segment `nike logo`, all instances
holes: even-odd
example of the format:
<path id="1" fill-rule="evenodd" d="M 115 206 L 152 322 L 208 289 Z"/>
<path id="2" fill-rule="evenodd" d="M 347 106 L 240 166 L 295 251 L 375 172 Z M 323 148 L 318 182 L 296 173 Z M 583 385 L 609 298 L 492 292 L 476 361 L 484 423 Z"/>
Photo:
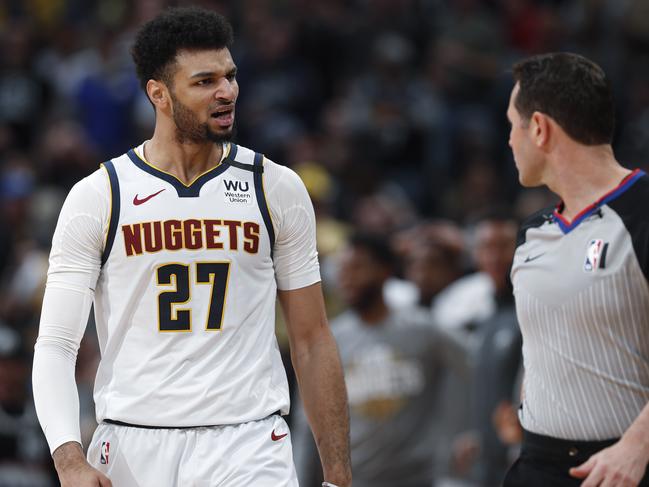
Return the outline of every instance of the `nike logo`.
<path id="1" fill-rule="evenodd" d="M 156 196 L 166 189 L 166 188 L 161 189 L 161 190 L 146 197 L 145 198 L 139 199 L 137 193 L 135 196 L 133 200 L 133 204 L 137 206 L 142 204 L 148 201 L 152 198 Z"/>
<path id="2" fill-rule="evenodd" d="M 276 435 L 274 429 L 271 434 L 271 440 L 274 441 L 278 441 L 287 436 L 289 434 L 287 433 L 279 435 Z"/>
<path id="3" fill-rule="evenodd" d="M 525 260 L 524 259 L 524 263 L 527 263 L 535 260 L 539 258 L 545 254 L 546 253 L 542 253 L 535 256 L 527 256 Z"/>

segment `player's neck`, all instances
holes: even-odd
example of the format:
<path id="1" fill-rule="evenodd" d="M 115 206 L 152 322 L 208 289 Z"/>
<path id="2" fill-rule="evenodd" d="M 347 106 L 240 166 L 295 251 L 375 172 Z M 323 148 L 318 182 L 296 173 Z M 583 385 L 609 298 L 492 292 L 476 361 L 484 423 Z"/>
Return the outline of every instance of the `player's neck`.
<path id="1" fill-rule="evenodd" d="M 553 173 L 548 184 L 549 188 L 560 196 L 564 204 L 562 215 L 570 221 L 581 211 L 615 188 L 631 172 L 619 164 L 615 158 L 610 146 L 602 146 L 586 147 L 582 146 L 576 150 L 568 150 L 558 156 L 556 160 L 552 162 Z"/>
<path id="2" fill-rule="evenodd" d="M 151 139 L 144 144 L 143 156 L 148 163 L 163 171 L 170 173 L 186 184 L 190 184 L 196 177 L 220 164 L 223 153 L 223 144 L 210 142 L 200 144 L 187 142 L 180 143 L 172 137 L 165 136 L 157 131 Z"/>
<path id="3" fill-rule="evenodd" d="M 356 308 L 356 311 L 363 321 L 365 323 L 372 326 L 382 324 L 389 315 L 389 309 L 382 298 L 379 298 L 371 305 Z"/>

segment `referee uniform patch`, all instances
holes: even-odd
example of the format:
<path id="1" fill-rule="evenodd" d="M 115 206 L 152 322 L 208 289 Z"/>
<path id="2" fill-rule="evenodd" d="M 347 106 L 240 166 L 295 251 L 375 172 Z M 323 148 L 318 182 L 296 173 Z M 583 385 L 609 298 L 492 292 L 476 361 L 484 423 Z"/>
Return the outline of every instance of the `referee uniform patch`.
<path id="1" fill-rule="evenodd" d="M 605 268 L 606 255 L 609 244 L 600 239 L 591 239 L 587 247 L 586 256 L 584 264 L 584 271 L 588 272 L 592 272 L 600 268 Z"/>

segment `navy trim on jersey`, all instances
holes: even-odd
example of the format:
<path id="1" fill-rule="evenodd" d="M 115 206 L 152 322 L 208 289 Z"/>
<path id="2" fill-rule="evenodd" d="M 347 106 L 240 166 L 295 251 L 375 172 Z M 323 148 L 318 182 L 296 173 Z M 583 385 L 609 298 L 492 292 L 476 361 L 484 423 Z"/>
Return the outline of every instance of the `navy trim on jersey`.
<path id="1" fill-rule="evenodd" d="M 272 259 L 275 240 L 275 234 L 263 186 L 263 171 L 254 173 L 254 181 L 256 197 L 259 208 L 269 235 L 271 254 Z M 254 159 L 254 166 L 263 168 L 263 155 L 259 153 L 256 153 Z"/>
<path id="2" fill-rule="evenodd" d="M 224 160 L 223 163 L 239 169 L 240 169 L 255 173 L 263 173 L 264 169 L 263 165 L 261 166 L 254 165 L 242 163 L 231 160 Z"/>
<path id="3" fill-rule="evenodd" d="M 552 207 L 547 207 L 537 211 L 525 219 L 520 226 L 518 231 L 516 247 L 523 245 L 526 241 L 526 235 L 528 230 L 532 228 L 537 228 L 546 223 L 553 221 Z"/>
<path id="4" fill-rule="evenodd" d="M 645 174 L 634 187 L 632 191 L 627 192 L 617 199 L 608 205 L 614 210 L 622 220 L 631 237 L 635 254 L 644 275 L 649 283 L 649 217 L 646 210 L 649 200 L 649 178 Z M 604 263 L 602 259 L 600 266 Z"/>
<path id="5" fill-rule="evenodd" d="M 578 226 L 581 222 L 594 213 L 596 213 L 600 207 L 612 201 L 628 190 L 635 182 L 645 174 L 642 170 L 637 169 L 625 177 L 618 186 L 584 209 L 570 222 L 559 213 L 563 206 L 562 201 L 553 215 L 554 221 L 557 222 L 564 234 L 568 233 Z"/>
<path id="6" fill-rule="evenodd" d="M 101 259 L 101 266 L 103 267 L 107 260 L 111 251 L 117 230 L 120 212 L 120 190 L 118 177 L 112 161 L 106 161 L 103 165 L 107 172 L 109 179 L 111 195 L 111 206 L 109 226 L 106 242 Z"/>
<path id="7" fill-rule="evenodd" d="M 127 154 L 133 163 L 142 170 L 171 184 L 176 190 L 179 197 L 199 197 L 201 188 L 204 184 L 218 176 L 228 169 L 230 166 L 226 161 L 233 161 L 237 153 L 237 144 L 230 144 L 230 151 L 222 163 L 211 170 L 201 175 L 188 186 L 183 183 L 176 177 L 152 166 L 140 158 L 133 149 L 129 150 Z"/>

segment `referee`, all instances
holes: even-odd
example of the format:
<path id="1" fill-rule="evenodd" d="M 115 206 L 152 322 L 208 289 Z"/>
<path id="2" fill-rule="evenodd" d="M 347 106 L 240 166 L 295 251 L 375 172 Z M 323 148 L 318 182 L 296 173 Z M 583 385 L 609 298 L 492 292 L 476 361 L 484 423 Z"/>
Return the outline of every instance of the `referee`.
<path id="1" fill-rule="evenodd" d="M 539 211 L 522 224 L 511 273 L 519 323 L 522 331 L 525 374 L 520 419 L 525 432 L 521 455 L 506 476 L 504 487 L 566 486 L 601 487 L 649 485 L 649 476 L 645 475 L 649 454 L 649 177 L 640 170 L 629 171 L 616 161 L 611 145 L 614 128 L 614 106 L 609 82 L 599 66 L 580 56 L 563 52 L 532 57 L 516 64 L 513 69 L 515 82 L 507 113 L 511 126 L 510 143 L 522 186 L 546 186 L 562 198 L 557 207 Z"/>

